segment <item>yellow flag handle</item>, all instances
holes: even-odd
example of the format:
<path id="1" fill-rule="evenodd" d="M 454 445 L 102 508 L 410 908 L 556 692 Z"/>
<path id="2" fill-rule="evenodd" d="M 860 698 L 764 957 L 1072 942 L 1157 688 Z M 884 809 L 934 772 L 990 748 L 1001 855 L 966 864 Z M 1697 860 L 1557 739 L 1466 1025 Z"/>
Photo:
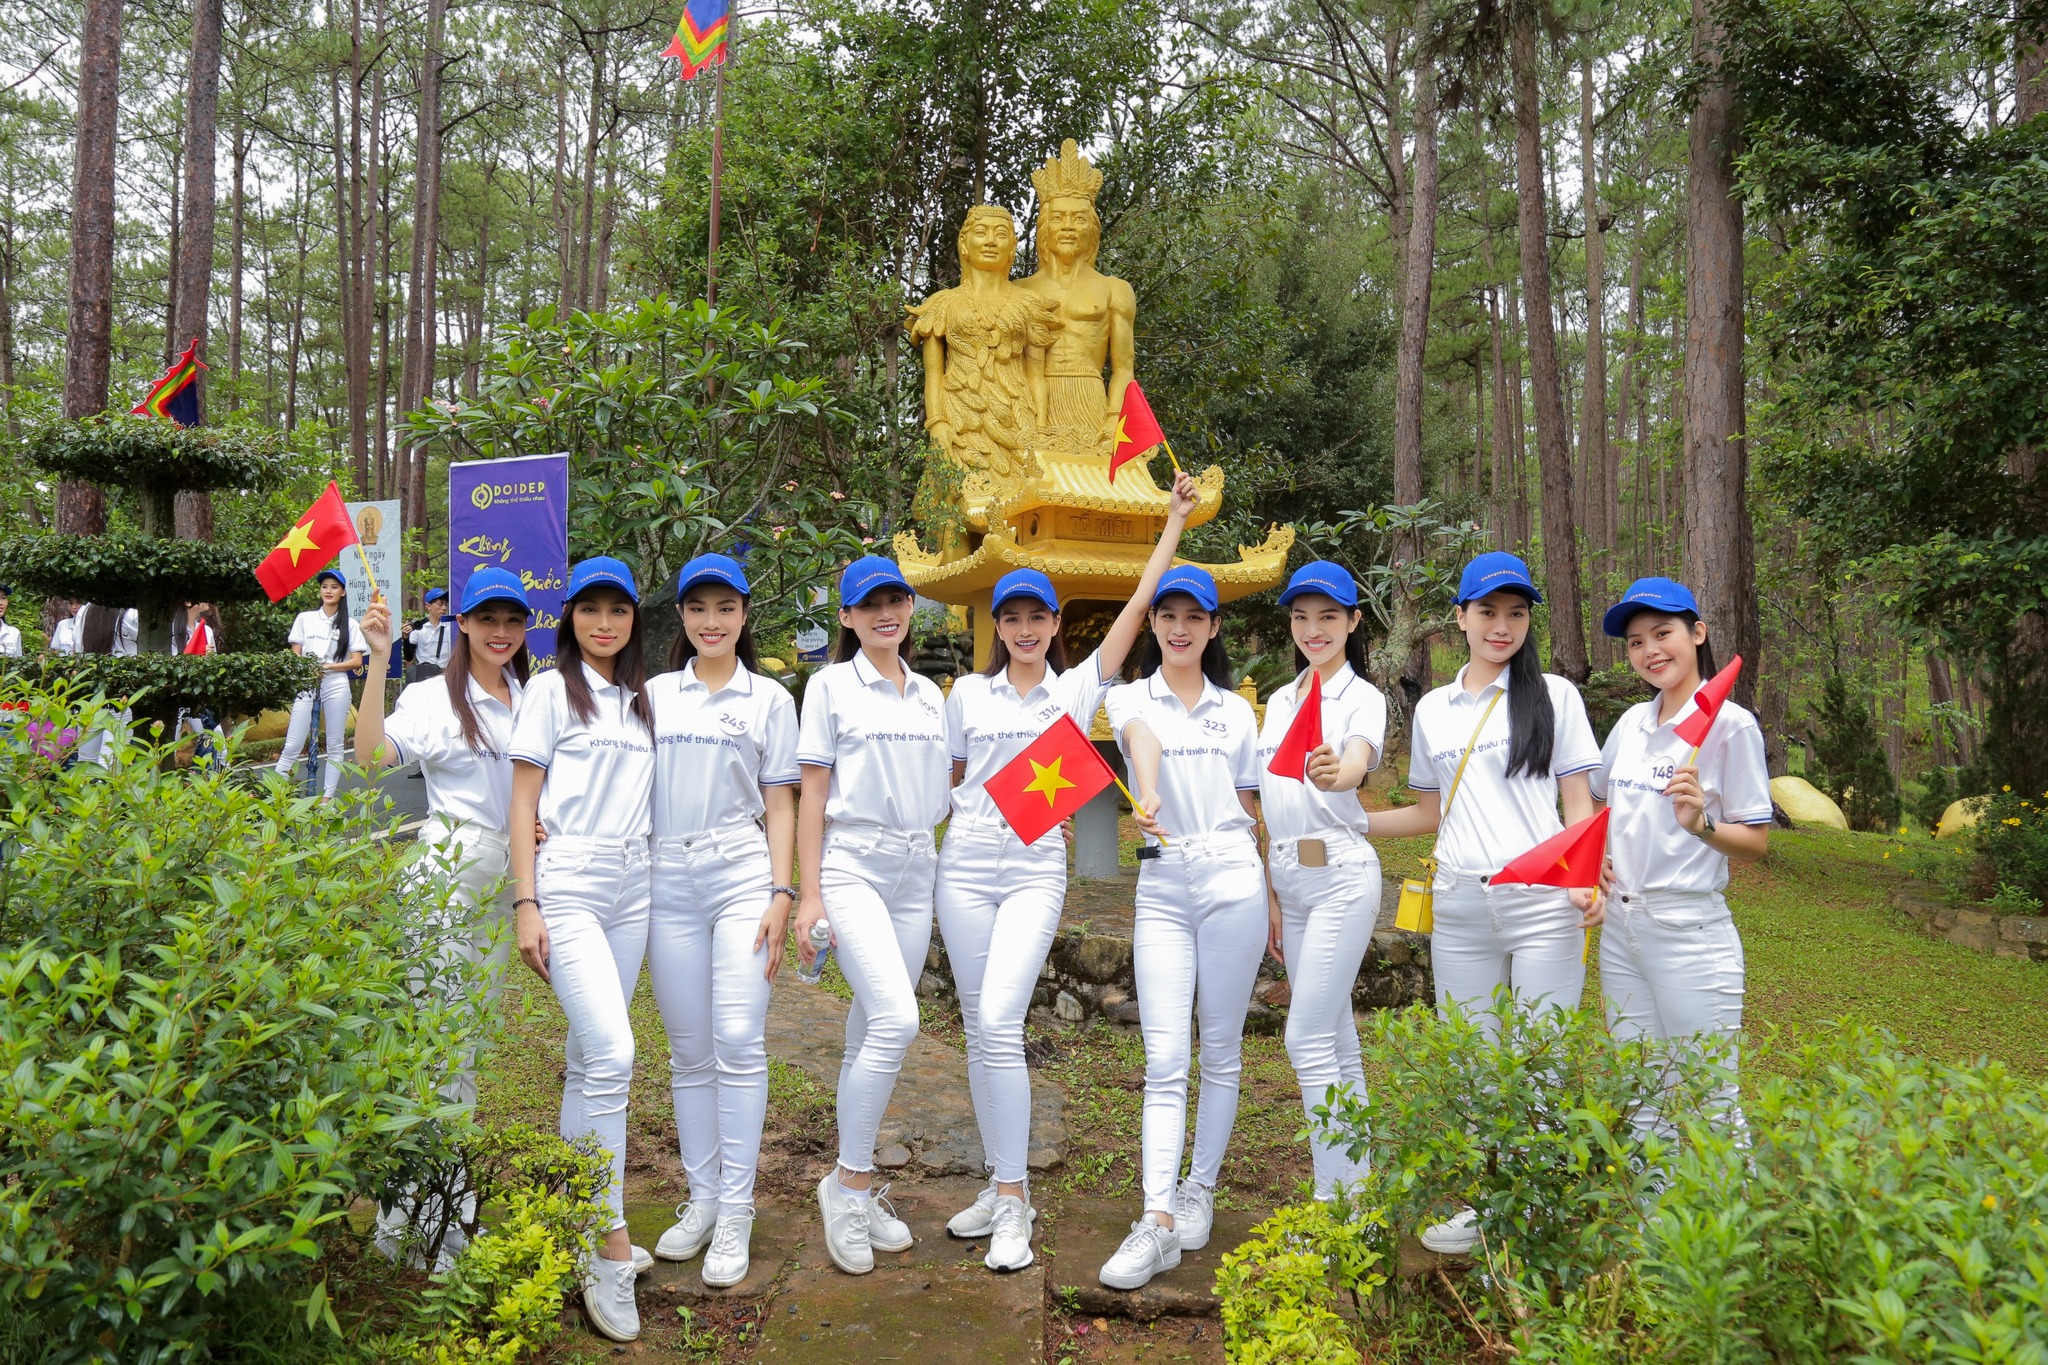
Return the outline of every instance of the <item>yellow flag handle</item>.
<path id="1" fill-rule="evenodd" d="M 1123 781 L 1112 773 L 1112 779 L 1121 793 L 1130 801 L 1135 811 L 1140 808 L 1137 800 Z M 1157 839 L 1160 847 L 1165 848 L 1169 846 L 1164 836 L 1154 835 Z"/>
<path id="2" fill-rule="evenodd" d="M 1161 444 L 1168 454 L 1177 474 L 1185 472 L 1179 463 L 1170 443 L 1162 436 Z"/>

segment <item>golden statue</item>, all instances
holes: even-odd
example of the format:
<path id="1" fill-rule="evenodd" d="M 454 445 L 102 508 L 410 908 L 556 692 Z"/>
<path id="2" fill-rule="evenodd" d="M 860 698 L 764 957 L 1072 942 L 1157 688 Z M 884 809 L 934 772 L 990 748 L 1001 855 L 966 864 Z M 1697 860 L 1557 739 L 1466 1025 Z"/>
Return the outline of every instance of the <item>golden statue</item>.
<path id="1" fill-rule="evenodd" d="M 1074 139 L 1065 140 L 1057 157 L 1051 157 L 1031 176 L 1040 202 L 1036 239 L 1038 270 L 1020 286 L 1054 303 L 1063 326 L 1053 339 L 1046 355 L 1048 401 L 1043 431 L 1050 447 L 1109 455 L 1124 391 L 1133 377 L 1136 298 L 1130 285 L 1095 269 L 1102 227 L 1094 204 L 1104 177 L 1079 153 Z M 1109 370 L 1108 385 L 1102 380 L 1105 364 Z"/>
<path id="2" fill-rule="evenodd" d="M 910 308 L 910 337 L 921 345 L 925 369 L 925 423 L 934 441 L 964 468 L 1003 477 L 1034 472 L 1037 466 L 1030 453 L 1044 425 L 1047 409 L 1046 355 L 1061 326 L 1056 305 L 1009 280 L 1018 240 L 1012 214 L 998 205 L 980 205 L 970 208 L 957 239 L 963 281 Z"/>

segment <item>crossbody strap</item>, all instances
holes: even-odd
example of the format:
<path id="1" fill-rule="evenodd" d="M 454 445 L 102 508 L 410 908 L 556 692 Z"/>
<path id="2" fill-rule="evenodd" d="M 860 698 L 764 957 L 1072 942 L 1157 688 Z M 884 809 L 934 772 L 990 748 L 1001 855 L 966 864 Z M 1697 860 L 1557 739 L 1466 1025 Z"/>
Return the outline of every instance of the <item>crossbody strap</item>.
<path id="1" fill-rule="evenodd" d="M 1453 780 L 1446 794 L 1440 817 L 1438 838 L 1436 842 L 1440 843 L 1443 822 L 1447 819 L 1471 754 L 1502 693 L 1497 690 L 1484 710 L 1467 743 L 1455 771 Z M 1431 855 L 1428 860 L 1433 870 L 1436 860 L 1436 843 L 1433 843 Z"/>

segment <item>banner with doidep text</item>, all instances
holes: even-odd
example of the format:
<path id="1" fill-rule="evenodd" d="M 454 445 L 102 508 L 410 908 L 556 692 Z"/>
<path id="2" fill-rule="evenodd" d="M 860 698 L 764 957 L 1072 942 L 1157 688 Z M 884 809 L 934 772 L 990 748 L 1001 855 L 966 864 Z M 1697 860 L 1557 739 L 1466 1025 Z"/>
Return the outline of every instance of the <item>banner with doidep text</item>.
<path id="1" fill-rule="evenodd" d="M 535 669 L 553 666 L 568 573 L 568 455 L 556 454 L 451 464 L 449 471 L 449 568 L 451 597 L 459 604 L 470 574 L 484 567 L 501 567 L 521 575 L 533 612 L 528 641 Z"/>
<path id="2" fill-rule="evenodd" d="M 358 545 L 343 547 L 338 566 L 347 584 L 347 609 L 351 617 L 360 621 L 372 599 L 371 581 L 391 606 L 395 630 L 405 618 L 406 602 L 403 590 L 402 503 L 396 499 L 344 503 L 358 536 Z M 402 677 L 402 651 L 393 647 L 388 677 Z"/>

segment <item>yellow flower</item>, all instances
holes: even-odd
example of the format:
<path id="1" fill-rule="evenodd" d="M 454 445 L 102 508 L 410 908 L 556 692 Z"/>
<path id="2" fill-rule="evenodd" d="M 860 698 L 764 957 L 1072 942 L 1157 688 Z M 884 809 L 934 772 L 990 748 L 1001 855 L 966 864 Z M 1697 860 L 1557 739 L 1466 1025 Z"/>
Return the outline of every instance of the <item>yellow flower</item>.
<path id="1" fill-rule="evenodd" d="M 1988 1194 L 1983 1197 L 1982 1206 L 1986 1211 L 1995 1211 L 1999 1205 L 1999 1201 L 1995 1195 Z"/>
<path id="2" fill-rule="evenodd" d="M 2002 786 L 2002 792 L 2010 793 L 2012 789 L 2009 783 Z"/>
<path id="3" fill-rule="evenodd" d="M 2018 826 L 2022 823 L 2019 817 L 2008 817 L 2001 822 L 2009 826 Z"/>

